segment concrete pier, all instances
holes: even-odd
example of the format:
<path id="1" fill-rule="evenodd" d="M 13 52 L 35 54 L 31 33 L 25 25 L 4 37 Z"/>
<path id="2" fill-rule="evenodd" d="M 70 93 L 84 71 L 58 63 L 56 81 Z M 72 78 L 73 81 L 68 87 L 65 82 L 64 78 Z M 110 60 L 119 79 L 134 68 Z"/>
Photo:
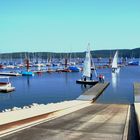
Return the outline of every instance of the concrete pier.
<path id="1" fill-rule="evenodd" d="M 24 140 L 32 140 L 30 139 L 37 140 L 67 140 L 92 140 L 90 139 L 99 140 L 106 140 L 104 139 L 111 140 L 127 140 L 128 132 L 129 117 L 129 113 L 130 109 L 129 110 L 129 105 L 104 104 L 103 104 L 93 104 L 89 106 L 65 115 L 44 123 L 26 129 L 1 138 L 1 140 L 13 140 L 17 139 Z"/>
<path id="2" fill-rule="evenodd" d="M 140 83 L 134 83 L 134 103 L 136 116 L 139 130 L 139 136 L 140 134 Z"/>
<path id="3" fill-rule="evenodd" d="M 94 86 L 88 90 L 83 94 L 76 99 L 78 100 L 82 100 L 93 101 L 107 88 L 109 84 L 109 82 L 104 82 L 106 83 L 99 83 Z"/>

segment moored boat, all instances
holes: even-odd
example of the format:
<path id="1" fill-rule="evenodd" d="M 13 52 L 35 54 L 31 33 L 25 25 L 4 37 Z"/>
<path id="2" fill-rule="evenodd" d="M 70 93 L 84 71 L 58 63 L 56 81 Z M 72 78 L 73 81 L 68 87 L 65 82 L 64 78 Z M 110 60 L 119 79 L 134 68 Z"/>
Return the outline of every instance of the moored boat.
<path id="1" fill-rule="evenodd" d="M 5 81 L 0 81 L 0 92 L 10 92 L 15 90 L 15 87 L 12 87 L 12 85 L 9 81 L 9 77 L 0 77 L 0 79 L 8 79 Z"/>
<path id="2" fill-rule="evenodd" d="M 140 62 L 135 60 L 134 61 L 130 61 L 129 60 L 128 65 L 133 66 L 139 66 L 140 64 Z"/>
<path id="3" fill-rule="evenodd" d="M 29 59 L 27 57 L 26 62 L 27 71 L 24 71 L 20 73 L 24 76 L 34 76 L 34 74 L 31 70 L 30 72 L 29 66 L 30 68 L 29 63 Z"/>
<path id="4" fill-rule="evenodd" d="M 80 72 L 81 70 L 82 69 L 77 66 L 70 66 L 67 68 L 73 72 Z"/>
<path id="5" fill-rule="evenodd" d="M 34 76 L 34 73 L 31 71 L 23 71 L 22 74 L 22 76 Z"/>

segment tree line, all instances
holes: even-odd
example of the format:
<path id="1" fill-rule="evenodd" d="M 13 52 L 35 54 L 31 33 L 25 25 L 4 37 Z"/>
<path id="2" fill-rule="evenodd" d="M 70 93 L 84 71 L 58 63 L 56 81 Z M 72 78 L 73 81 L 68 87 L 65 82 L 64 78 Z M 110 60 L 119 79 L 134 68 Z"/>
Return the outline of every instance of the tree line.
<path id="1" fill-rule="evenodd" d="M 69 57 L 74 58 L 84 58 L 85 56 L 85 52 L 72 52 L 62 53 L 46 52 L 15 52 L 11 53 L 1 53 L 0 55 L 0 59 L 17 59 L 34 58 L 40 58 L 44 59 L 57 58 L 71 58 Z M 136 48 L 134 49 L 118 49 L 119 53 L 119 57 L 128 58 L 140 58 L 140 48 Z M 115 53 L 116 50 L 96 50 L 92 51 L 91 49 L 91 53 L 92 57 L 97 58 L 101 57 L 102 58 L 106 58 L 113 57 Z"/>

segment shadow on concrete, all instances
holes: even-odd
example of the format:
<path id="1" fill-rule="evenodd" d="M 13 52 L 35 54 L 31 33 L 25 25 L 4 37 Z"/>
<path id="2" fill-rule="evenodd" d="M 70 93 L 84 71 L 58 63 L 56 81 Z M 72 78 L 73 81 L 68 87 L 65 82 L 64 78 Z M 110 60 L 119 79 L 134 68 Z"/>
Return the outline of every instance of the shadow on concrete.
<path id="1" fill-rule="evenodd" d="M 138 130 L 138 126 L 136 118 L 135 109 L 134 104 L 131 104 L 130 109 L 130 118 L 129 127 L 128 140 L 140 140 L 139 131 Z"/>

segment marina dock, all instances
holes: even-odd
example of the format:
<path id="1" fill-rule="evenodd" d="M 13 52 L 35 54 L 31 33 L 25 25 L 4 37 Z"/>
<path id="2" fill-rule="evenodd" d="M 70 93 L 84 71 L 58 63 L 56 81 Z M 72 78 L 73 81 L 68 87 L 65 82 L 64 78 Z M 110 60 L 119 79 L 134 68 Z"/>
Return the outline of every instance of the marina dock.
<path id="1" fill-rule="evenodd" d="M 140 134 L 140 83 L 134 83 L 134 102 L 135 110 L 137 121 L 138 126 L 139 130 L 139 136 Z"/>
<path id="2" fill-rule="evenodd" d="M 86 92 L 78 97 L 77 100 L 83 100 L 92 101 L 96 100 L 97 97 L 108 87 L 109 83 L 110 82 L 107 82 L 103 83 L 99 83 L 94 86 L 86 91 Z"/>
<path id="3" fill-rule="evenodd" d="M 8 72 L 0 72 L 0 75 L 5 76 L 22 76 L 22 74 L 18 73 L 10 72 L 12 73 Z"/>

